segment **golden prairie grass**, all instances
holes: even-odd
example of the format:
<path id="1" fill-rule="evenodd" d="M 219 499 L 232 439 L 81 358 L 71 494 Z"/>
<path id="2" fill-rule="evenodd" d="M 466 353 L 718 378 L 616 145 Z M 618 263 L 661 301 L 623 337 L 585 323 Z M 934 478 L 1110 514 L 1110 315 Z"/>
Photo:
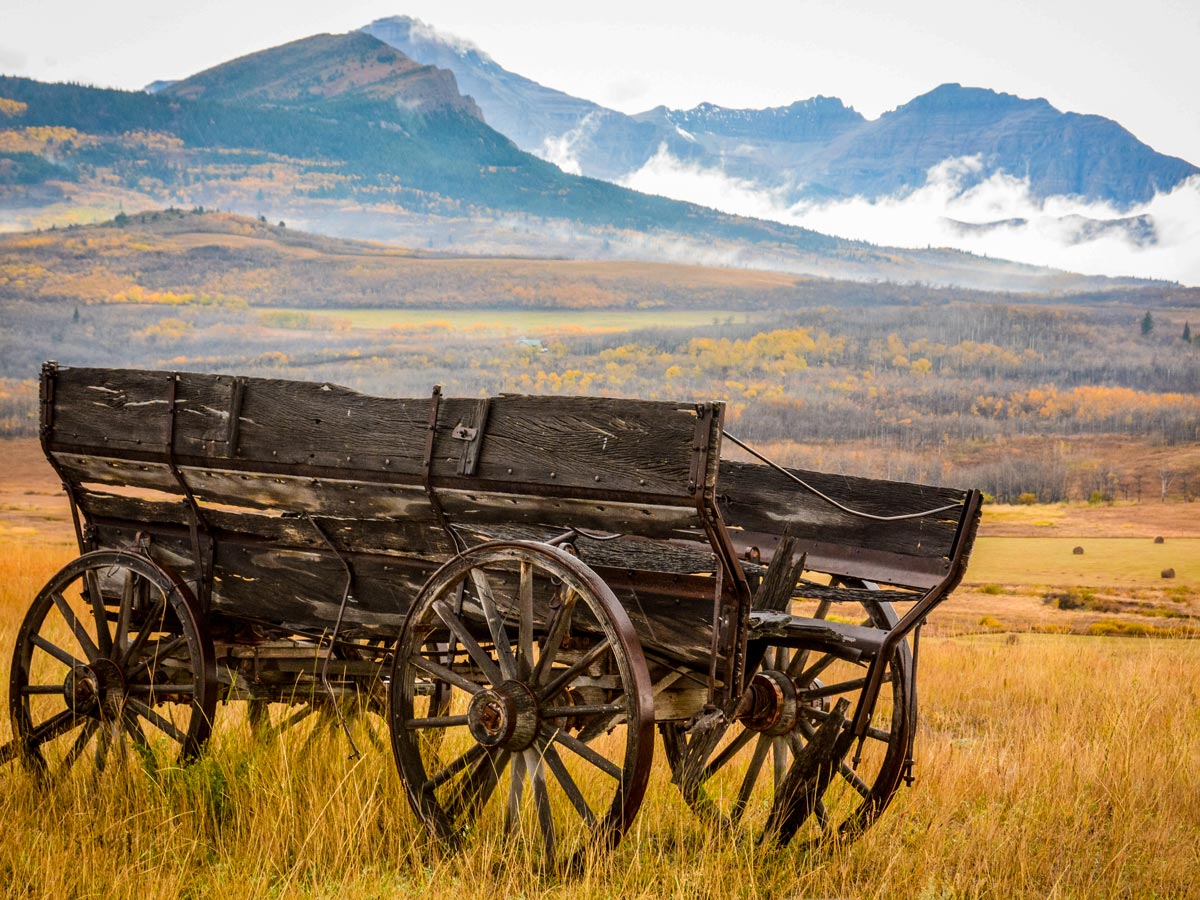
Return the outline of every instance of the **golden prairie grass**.
<path id="1" fill-rule="evenodd" d="M 239 704 L 222 705 L 208 753 L 192 766 L 132 766 L 97 776 L 88 771 L 46 790 L 14 765 L 0 770 L 0 865 L 8 896 L 33 898 L 400 897 L 459 900 L 465 897 L 843 897 L 956 898 L 1195 897 L 1194 875 L 1200 864 L 1200 642 L 1022 634 L 924 639 L 920 662 L 921 722 L 917 739 L 917 785 L 903 790 L 883 817 L 858 843 L 809 851 L 797 845 L 778 851 L 714 831 L 691 814 L 670 784 L 660 751 L 644 808 L 621 846 L 570 878 L 543 874 L 488 833 L 460 855 L 445 855 L 429 842 L 407 806 L 389 751 L 359 734 L 363 758 L 350 761 L 347 742 L 336 730 L 255 740 Z M 73 554 L 66 546 L 27 547 L 7 540 L 0 549 L 0 653 L 8 657 L 23 609 L 45 579 Z"/>

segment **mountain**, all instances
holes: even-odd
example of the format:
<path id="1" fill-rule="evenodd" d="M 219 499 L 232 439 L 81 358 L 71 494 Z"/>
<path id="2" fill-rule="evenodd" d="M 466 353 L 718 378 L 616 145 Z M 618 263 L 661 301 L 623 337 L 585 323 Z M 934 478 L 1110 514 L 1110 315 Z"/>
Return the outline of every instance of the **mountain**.
<path id="1" fill-rule="evenodd" d="M 7 100 L 0 133 L 0 225 L 29 228 L 78 221 L 82 210 L 95 217 L 168 205 L 230 209 L 346 237 L 382 239 L 420 247 L 468 252 L 666 260 L 755 267 L 844 278 L 1029 291 L 1113 288 L 1132 282 L 1091 278 L 943 249 L 903 250 L 832 237 L 806 229 L 732 215 L 565 173 L 522 150 L 479 118 L 474 104 L 457 92 L 453 78 L 430 64 L 416 64 L 395 49 L 363 33 L 315 36 L 228 62 L 151 94 L 0 77 L 0 98 Z"/>
<path id="2" fill-rule="evenodd" d="M 1028 100 L 990 90 L 947 83 L 874 120 L 844 133 L 804 160 L 808 175 L 844 195 L 883 196 L 922 186 L 930 169 L 949 158 L 978 157 L 981 164 L 974 178 L 980 182 L 997 173 L 1028 179 L 1032 195 L 1039 197 L 1068 195 L 1125 206 L 1150 200 L 1159 190 L 1169 190 L 1200 170 L 1186 161 L 1155 152 L 1115 122 L 1099 116 L 1060 112 L 1043 99 Z"/>
<path id="3" fill-rule="evenodd" d="M 162 88 L 155 93 L 183 99 L 296 106 L 337 98 L 389 101 L 406 110 L 420 113 L 452 111 L 482 119 L 481 112 L 473 100 L 460 94 L 453 72 L 431 65 L 418 63 L 363 33 L 339 35 L 321 34 L 227 62 Z"/>
<path id="4" fill-rule="evenodd" d="M 834 98 L 816 97 L 779 108 L 729 109 L 706 103 L 686 111 L 659 107 L 632 117 L 556 91 L 502 68 L 480 49 L 407 16 L 375 21 L 363 29 L 418 60 L 450 69 L 478 101 L 488 122 L 525 149 L 590 176 L 618 180 L 636 171 L 662 149 L 675 159 L 785 192 L 788 200 L 840 197 L 878 198 L 903 195 L 925 184 L 931 169 L 950 159 L 970 158 L 977 163 L 963 189 L 1000 173 L 1027 180 L 1033 198 L 1067 195 L 1128 208 L 1174 187 L 1200 170 L 1186 161 L 1155 152 L 1114 121 L 1099 116 L 1060 112 L 1043 99 L 1025 99 L 987 89 L 945 84 L 871 121 Z"/>
<path id="5" fill-rule="evenodd" d="M 487 122 L 523 149 L 561 165 L 565 170 L 613 181 L 641 166 L 663 146 L 677 158 L 716 164 L 689 139 L 670 126 L 648 119 L 642 120 L 547 87 L 508 70 L 471 43 L 440 33 L 416 18 L 397 16 L 371 22 L 361 30 L 397 49 L 413 59 L 453 71 L 461 88 L 479 104 Z"/>

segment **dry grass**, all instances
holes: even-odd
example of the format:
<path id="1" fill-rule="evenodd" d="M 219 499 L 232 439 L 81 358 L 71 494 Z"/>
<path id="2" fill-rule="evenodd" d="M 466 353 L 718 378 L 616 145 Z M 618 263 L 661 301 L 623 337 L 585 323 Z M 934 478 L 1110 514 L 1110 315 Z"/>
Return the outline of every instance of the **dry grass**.
<path id="1" fill-rule="evenodd" d="M 1195 897 L 1200 854 L 1200 641 L 1031 634 L 1032 628 L 1085 630 L 1095 621 L 1177 623 L 1146 611 L 1161 607 L 1193 614 L 1200 600 L 1198 583 L 1112 588 L 1033 584 L 1024 561 L 994 578 L 971 569 L 975 582 L 939 610 L 921 645 L 917 786 L 902 791 L 880 822 L 857 843 L 809 852 L 797 845 L 778 852 L 712 831 L 689 812 L 670 783 L 660 745 L 648 796 L 634 827 L 617 851 L 570 880 L 540 873 L 487 834 L 467 853 L 446 857 L 428 842 L 405 801 L 389 751 L 360 738 L 365 757 L 351 762 L 345 740 L 334 731 L 307 742 L 302 734 L 257 743 L 236 703 L 218 708 L 218 726 L 206 756 L 194 766 L 84 773 L 45 791 L 14 765 L 0 769 L 0 867 L 8 896 L 35 898 L 258 898 L 525 897 L 966 898 Z M 9 455 L 9 477 L 0 481 L 0 520 L 11 532 L 0 535 L 0 658 L 7 660 L 21 616 L 46 578 L 74 555 L 55 484 L 35 466 L 19 467 L 20 453 Z M 1047 605 L 1045 594 L 1073 588 L 1083 596 L 1133 604 L 1112 612 Z M 1084 554 L 1101 573 L 1105 553 Z"/>
<path id="2" fill-rule="evenodd" d="M 692 816 L 667 780 L 660 752 L 648 798 L 633 830 L 614 855 L 596 861 L 572 880 L 538 873 L 504 847 L 484 839 L 468 853 L 446 857 L 428 843 L 403 798 L 389 752 L 364 740 L 365 758 L 349 761 L 345 740 L 334 732 L 308 743 L 299 735 L 256 743 L 238 706 L 222 707 L 209 754 L 193 767 L 85 774 L 50 790 L 40 790 L 15 766 L 2 770 L 0 861 L 10 896 L 135 898 L 200 897 L 468 897 L 992 897 L 1195 896 L 1193 874 L 1200 866 L 1200 797 L 1193 776 L 1200 768 L 1200 641 L 1131 640 L 1025 634 L 926 639 L 921 660 L 922 722 L 918 739 L 918 779 L 859 843 L 810 853 L 797 846 L 776 852 L 713 832 Z M 0 642 L 7 653 L 28 600 L 56 566 L 71 556 L 69 547 L 0 543 Z"/>

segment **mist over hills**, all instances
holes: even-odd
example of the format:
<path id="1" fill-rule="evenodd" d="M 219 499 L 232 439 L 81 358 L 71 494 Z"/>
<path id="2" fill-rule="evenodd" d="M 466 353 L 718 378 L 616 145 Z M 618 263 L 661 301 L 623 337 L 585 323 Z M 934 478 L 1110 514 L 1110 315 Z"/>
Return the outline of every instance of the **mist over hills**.
<path id="1" fill-rule="evenodd" d="M 487 121 L 522 147 L 572 172 L 608 179 L 643 190 L 850 237 L 906 246 L 941 245 L 1089 271 L 1147 270 L 1200 281 L 1200 268 L 1186 262 L 1200 253 L 1200 169 L 1188 161 L 1158 153 L 1109 118 L 1060 111 L 1043 99 L 1027 99 L 985 88 L 946 83 L 870 121 L 837 98 L 817 97 L 767 109 L 731 109 L 704 102 L 687 111 L 660 107 L 631 116 L 546 87 L 500 66 L 480 48 L 406 16 L 375 21 L 363 29 L 418 60 L 452 69 L 465 90 L 477 99 Z M 1130 218 L 1146 223 L 1131 231 Z"/>
<path id="2" fill-rule="evenodd" d="M 0 206 L 11 228 L 53 224 L 88 210 L 129 211 L 164 205 L 217 207 L 278 218 L 340 236 L 384 239 L 413 246 L 474 252 L 671 260 L 771 268 L 828 277 L 969 286 L 982 289 L 1052 291 L 1114 288 L 1128 282 L 1092 279 L 946 250 L 900 250 L 823 235 L 813 230 L 728 214 L 568 173 L 522 150 L 479 118 L 476 103 L 459 92 L 454 75 L 434 65 L 415 63 L 396 49 L 363 33 L 315 36 L 230 61 L 150 94 L 0 78 L 0 96 L 8 100 L 0 174 Z"/>

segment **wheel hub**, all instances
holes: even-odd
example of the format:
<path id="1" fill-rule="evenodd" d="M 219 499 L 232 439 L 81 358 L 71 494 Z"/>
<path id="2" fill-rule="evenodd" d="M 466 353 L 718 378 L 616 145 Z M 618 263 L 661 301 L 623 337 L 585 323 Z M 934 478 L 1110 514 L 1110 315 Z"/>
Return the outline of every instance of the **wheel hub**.
<path id="1" fill-rule="evenodd" d="M 785 735 L 795 728 L 799 719 L 796 687 L 791 678 L 779 671 L 770 670 L 755 673 L 743 696 L 736 718 L 748 729 L 773 736 Z"/>
<path id="2" fill-rule="evenodd" d="M 125 680 L 119 667 L 109 659 L 98 659 L 89 664 L 81 664 L 71 668 L 64 681 L 63 691 L 67 706 L 80 713 L 94 712 L 97 708 L 106 717 L 119 714 L 125 698 Z"/>
<path id="3" fill-rule="evenodd" d="M 473 737 L 482 745 L 488 747 L 499 747 L 512 751 L 524 750 L 532 745 L 540 724 L 536 697 L 528 685 L 518 681 L 506 681 L 497 687 L 481 691 L 474 695 L 467 710 L 468 727 Z"/>

